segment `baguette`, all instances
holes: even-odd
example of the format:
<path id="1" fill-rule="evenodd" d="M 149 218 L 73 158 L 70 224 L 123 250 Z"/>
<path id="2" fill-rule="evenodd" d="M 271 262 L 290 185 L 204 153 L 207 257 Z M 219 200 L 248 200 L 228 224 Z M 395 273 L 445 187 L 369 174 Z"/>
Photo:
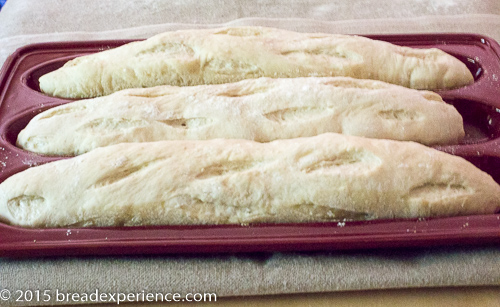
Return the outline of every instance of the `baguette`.
<path id="1" fill-rule="evenodd" d="M 232 27 L 216 29 L 190 30 L 163 33 L 143 41 L 130 43 L 117 48 L 77 58 L 68 62 L 61 68 L 39 78 L 40 90 L 47 94 L 67 98 L 87 98 L 107 95 L 122 89 L 166 85 L 184 86 L 228 83 L 250 78 L 267 77 L 279 78 L 319 76 L 348 76 L 360 79 L 373 79 L 417 89 L 444 89 L 461 87 L 473 83 L 473 76 L 462 62 L 438 49 L 413 49 L 357 36 L 316 33 L 301 33 L 262 27 Z"/>
<path id="2" fill-rule="evenodd" d="M 446 144 L 457 144 L 464 136 L 462 117 L 453 106 L 444 103 L 440 96 L 432 92 L 414 90 L 378 81 L 353 79 L 345 77 L 334 77 L 316 78 L 305 78 L 273 79 L 267 78 L 251 79 L 229 84 L 186 87 L 163 86 L 146 89 L 134 89 L 124 90 L 104 97 L 74 102 L 48 110 L 34 117 L 17 138 L 18 146 L 27 150 L 48 155 L 78 155 L 96 148 L 124 142 L 150 142 L 162 140 L 199 140 L 219 138 L 247 139 L 263 142 L 291 138 L 311 136 L 327 132 L 333 132 L 368 137 L 420 142 L 427 145 Z"/>
<path id="3" fill-rule="evenodd" d="M 491 177 L 460 157 L 452 156 L 416 143 L 370 139 L 329 133 L 313 137 L 274 141 L 269 143 L 259 143 L 247 140 L 171 141 L 148 143 L 126 143 L 100 148 L 80 156 L 31 168 L 10 177 L 0 184 L 0 218 L 11 224 L 32 227 L 159 225 L 270 223 L 407 218 L 485 214 L 493 214 L 500 207 L 500 188 Z"/>

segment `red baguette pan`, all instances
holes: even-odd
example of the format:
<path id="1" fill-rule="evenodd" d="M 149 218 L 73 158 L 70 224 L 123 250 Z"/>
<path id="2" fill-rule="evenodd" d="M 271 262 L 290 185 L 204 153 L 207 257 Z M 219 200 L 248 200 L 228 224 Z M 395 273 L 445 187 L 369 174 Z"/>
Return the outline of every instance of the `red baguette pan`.
<path id="1" fill-rule="evenodd" d="M 235 225 L 84 228 L 32 229 L 12 226 L 0 223 L 0 257 L 85 255 L 250 252 L 334 250 L 480 244 L 496 244 L 500 242 L 500 214 L 490 215 L 408 220 L 384 220 L 353 222 L 340 222 L 297 224 L 257 224 L 246 226 Z M 367 37 L 416 48 L 439 48 L 463 61 L 473 74 L 476 82 L 466 87 L 438 92 L 446 102 L 453 104 L 464 118 L 466 137 L 462 144 L 435 148 L 465 158 L 500 182 L 500 45 L 490 38 L 472 34 L 411 34 L 405 35 L 376 35 Z M 10 176 L 27 168 L 63 158 L 59 157 L 47 157 L 27 152 L 15 146 L 17 135 L 37 113 L 71 101 L 47 96 L 41 93 L 38 87 L 38 77 L 58 68 L 72 58 L 119 46 L 131 41 L 89 41 L 33 44 L 21 48 L 8 58 L 0 72 L 0 182 Z"/>

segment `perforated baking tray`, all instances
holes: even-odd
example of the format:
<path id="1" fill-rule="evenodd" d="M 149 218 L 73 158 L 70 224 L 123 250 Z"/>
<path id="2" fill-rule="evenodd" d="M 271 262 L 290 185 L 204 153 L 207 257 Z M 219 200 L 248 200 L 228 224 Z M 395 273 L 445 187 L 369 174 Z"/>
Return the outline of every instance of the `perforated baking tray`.
<path id="1" fill-rule="evenodd" d="M 230 252 L 299 251 L 409 247 L 467 244 L 496 244 L 500 242 L 500 214 L 489 215 L 407 220 L 383 220 L 360 222 L 341 222 L 294 224 L 261 224 L 247 225 L 124 227 L 35 229 L 16 227 L 0 223 L 0 256 L 16 257 L 21 256 L 141 254 Z M 368 37 L 415 48 L 439 48 L 463 61 L 474 75 L 475 81 L 472 85 L 453 90 L 439 91 L 445 101 L 454 105 L 464 118 L 466 137 L 461 145 L 435 147 L 440 150 L 466 158 L 500 182 L 500 45 L 490 38 L 472 34 L 413 34 L 409 35 L 377 35 Z M 0 182 L 10 176 L 27 168 L 63 158 L 59 157 L 47 157 L 27 152 L 14 146 L 17 135 L 37 113 L 71 101 L 47 96 L 41 93 L 38 87 L 38 77 L 60 67 L 67 61 L 76 57 L 119 46 L 130 41 L 115 41 L 101 41 L 46 43 L 29 45 L 18 49 L 5 63 L 0 74 Z"/>

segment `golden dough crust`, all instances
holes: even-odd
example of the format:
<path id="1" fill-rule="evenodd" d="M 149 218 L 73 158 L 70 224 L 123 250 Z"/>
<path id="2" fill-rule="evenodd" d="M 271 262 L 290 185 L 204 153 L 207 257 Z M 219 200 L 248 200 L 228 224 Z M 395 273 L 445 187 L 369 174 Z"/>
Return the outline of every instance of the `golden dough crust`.
<path id="1" fill-rule="evenodd" d="M 139 42 L 135 42 L 113 49 L 74 59 L 59 69 L 43 76 L 39 79 L 41 91 L 50 95 L 68 98 L 87 98 L 107 95 L 122 89 L 166 85 L 184 86 L 228 83 L 251 78 L 266 77 L 279 78 L 320 76 L 348 76 L 360 79 L 373 79 L 417 89 L 445 89 L 461 87 L 473 83 L 473 76 L 462 62 L 438 49 L 412 49 L 362 37 L 334 34 L 293 32 L 279 29 L 256 27 L 230 27 L 216 29 L 188 30 L 164 33 Z"/>
<path id="2" fill-rule="evenodd" d="M 449 155 L 416 143 L 370 139 L 329 133 L 313 137 L 274 141 L 269 143 L 259 143 L 247 140 L 169 141 L 149 143 L 125 143 L 97 149 L 77 157 L 34 167 L 12 176 L 0 184 L 0 218 L 11 224 L 32 227 L 102 226 L 179 224 L 237 224 L 257 222 L 301 222 L 351 219 L 355 220 L 405 218 L 483 214 L 492 214 L 499 208 L 500 187 L 491 177 L 462 158 Z"/>

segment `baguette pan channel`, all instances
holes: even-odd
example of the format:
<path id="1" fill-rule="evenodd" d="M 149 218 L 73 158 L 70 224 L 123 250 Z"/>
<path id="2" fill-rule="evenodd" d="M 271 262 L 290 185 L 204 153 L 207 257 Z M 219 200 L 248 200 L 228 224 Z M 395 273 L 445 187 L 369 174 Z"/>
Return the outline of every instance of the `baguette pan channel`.
<path id="1" fill-rule="evenodd" d="M 398 46 L 357 36 L 317 33 L 301 33 L 262 27 L 232 27 L 216 29 L 185 30 L 160 34 L 143 41 L 135 42 L 109 50 L 71 60 L 61 68 L 39 78 L 40 88 L 46 94 L 67 98 L 87 98 L 107 95 L 122 89 L 168 85 L 184 86 L 229 83 L 251 78 L 266 77 L 278 78 L 320 76 L 348 76 L 360 79 L 373 79 L 417 89 L 447 89 L 460 87 L 473 83 L 473 76 L 462 62 L 438 49 L 416 49 Z"/>
<path id="2" fill-rule="evenodd" d="M 333 132 L 368 137 L 420 142 L 427 145 L 446 144 L 457 144 L 465 136 L 462 117 L 454 107 L 445 103 L 438 94 L 426 91 L 419 91 L 378 81 L 356 79 L 344 77 L 332 77 L 318 78 L 303 78 L 273 79 L 267 78 L 251 79 L 229 84 L 186 87 L 163 86 L 145 89 L 132 89 L 120 91 L 108 96 L 74 102 L 50 109 L 34 117 L 18 137 L 17 145 L 27 150 L 48 155 L 78 155 L 96 148 L 124 142 L 150 142 L 164 140 L 201 140 L 219 138 L 246 139 L 265 142 L 281 139 L 311 136 L 327 132 Z"/>
<path id="3" fill-rule="evenodd" d="M 274 141 L 269 143 L 260 143 L 246 140 L 168 141 L 149 143 L 126 143 L 100 148 L 80 156 L 31 168 L 12 176 L 0 184 L 0 217 L 11 224 L 32 227 L 102 226 L 184 224 L 243 224 L 257 222 L 269 223 L 406 218 L 484 214 L 493 214 L 500 206 L 500 188 L 491 177 L 460 157 L 452 156 L 416 143 L 370 139 L 329 133 L 313 137 Z"/>

